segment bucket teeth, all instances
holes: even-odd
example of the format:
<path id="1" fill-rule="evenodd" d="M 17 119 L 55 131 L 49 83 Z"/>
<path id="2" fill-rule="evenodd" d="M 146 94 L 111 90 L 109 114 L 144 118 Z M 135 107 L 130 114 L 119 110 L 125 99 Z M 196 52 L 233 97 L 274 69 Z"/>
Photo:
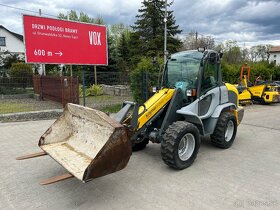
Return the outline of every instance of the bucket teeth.
<path id="1" fill-rule="evenodd" d="M 41 152 L 39 152 L 26 155 L 22 156 L 16 158 L 16 160 L 23 160 L 33 158 L 42 156 L 47 155 L 47 153 L 43 151 Z"/>
<path id="2" fill-rule="evenodd" d="M 61 181 L 74 177 L 73 175 L 69 173 L 67 173 L 57 176 L 52 177 L 48 179 L 44 180 L 39 183 L 42 185 L 46 185 L 55 183 Z"/>

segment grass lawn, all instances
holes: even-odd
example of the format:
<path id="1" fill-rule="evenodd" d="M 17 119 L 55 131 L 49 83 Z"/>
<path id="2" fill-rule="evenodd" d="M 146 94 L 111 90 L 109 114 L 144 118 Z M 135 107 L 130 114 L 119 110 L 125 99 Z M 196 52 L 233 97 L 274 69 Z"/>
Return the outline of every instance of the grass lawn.
<path id="1" fill-rule="evenodd" d="M 122 105 L 123 101 L 131 101 L 132 99 L 131 97 L 127 96 L 119 96 L 105 95 L 101 95 L 99 96 L 94 96 L 86 97 L 86 106 L 93 108 L 99 109 L 103 111 L 104 109 L 106 112 L 110 112 L 110 113 L 119 111 L 120 107 L 121 109 L 121 103 Z M 80 98 L 80 104 L 83 105 L 83 98 Z"/>
<path id="2" fill-rule="evenodd" d="M 62 105 L 58 103 L 50 101 L 38 101 L 34 99 L 29 98 L 27 99 L 0 99 L 0 114 L 14 113 L 21 112 L 36 111 L 40 110 L 61 109 Z M 131 100 L 131 97 L 123 96 L 122 96 L 100 95 L 102 96 L 94 96 L 86 97 L 86 106 L 97 109 L 101 110 L 104 112 L 115 113 L 119 111 L 123 102 L 127 100 Z M 80 104 L 83 105 L 83 98 L 80 98 Z"/>
<path id="3" fill-rule="evenodd" d="M 25 112 L 32 111 L 33 109 L 29 104 L 23 103 L 0 103 L 0 114 L 14 113 L 19 112 Z"/>
<path id="4" fill-rule="evenodd" d="M 107 112 L 110 113 L 116 113 L 120 110 L 122 105 L 121 104 L 118 104 L 114 105 L 110 105 L 105 107 L 101 109 L 101 111 L 107 113 Z"/>
<path id="5" fill-rule="evenodd" d="M 87 96 L 86 99 L 88 101 L 93 101 L 97 103 L 100 102 L 110 100 L 114 100 L 112 99 L 116 98 L 116 96 L 106 95 L 101 95 L 99 96 Z M 83 97 L 80 97 L 80 101 L 84 100 L 83 99 Z"/>

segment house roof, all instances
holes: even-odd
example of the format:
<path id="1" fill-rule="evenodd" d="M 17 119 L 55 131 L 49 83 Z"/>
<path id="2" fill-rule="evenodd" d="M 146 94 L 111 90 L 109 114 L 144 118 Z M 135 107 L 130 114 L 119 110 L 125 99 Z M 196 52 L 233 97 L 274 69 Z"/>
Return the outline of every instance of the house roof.
<path id="1" fill-rule="evenodd" d="M 269 52 L 280 52 L 280 46 L 276 46 L 271 48 L 270 47 Z"/>
<path id="2" fill-rule="evenodd" d="M 1 28 L 4 29 L 13 35 L 20 40 L 23 41 L 23 35 L 21 35 L 11 31 L 4 27 L 5 26 L 0 25 L 0 30 Z"/>

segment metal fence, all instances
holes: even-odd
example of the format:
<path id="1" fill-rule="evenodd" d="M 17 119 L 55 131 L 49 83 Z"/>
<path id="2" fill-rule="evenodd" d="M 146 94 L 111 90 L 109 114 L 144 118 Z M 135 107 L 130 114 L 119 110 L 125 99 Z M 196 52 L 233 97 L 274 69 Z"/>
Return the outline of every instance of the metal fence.
<path id="1" fill-rule="evenodd" d="M 63 107 L 68 103 L 72 103 L 79 104 L 79 82 L 78 78 L 69 77 L 47 76 L 43 76 L 35 75 L 32 77 L 33 81 L 33 85 L 34 93 L 39 95 L 40 100 L 49 100 L 61 103 Z"/>
<path id="2" fill-rule="evenodd" d="M 79 84 L 77 78 L 65 77 L 58 77 L 48 76 L 42 77 L 38 76 L 28 77 L 11 78 L 5 77 L 0 77 L 0 115 L 5 114 L 19 112 L 24 112 L 44 110 L 62 109 L 65 103 L 70 102 L 79 103 L 86 106 L 93 108 L 102 109 L 112 106 L 118 106 L 125 100 L 132 100 L 132 98 L 129 83 L 129 75 L 118 72 L 98 72 L 96 75 L 96 79 L 93 72 L 86 72 L 85 77 L 85 90 L 86 96 L 84 101 L 83 98 L 83 94 L 82 77 L 79 78 Z M 96 93 L 93 91 L 96 87 L 102 90 Z M 96 80 L 98 85 L 94 85 Z"/>
<path id="3" fill-rule="evenodd" d="M 91 71 L 85 71 L 84 75 L 80 74 L 79 83 L 77 78 L 65 77 L 57 77 L 48 76 L 42 77 L 38 76 L 28 77 L 10 78 L 4 77 L 0 78 L 0 115 L 4 114 L 20 112 L 25 112 L 45 110 L 62 109 L 66 102 L 71 102 L 78 103 L 86 106 L 108 112 L 113 112 L 126 100 L 133 100 L 146 101 L 151 95 L 151 87 L 156 85 L 157 75 L 140 72 L 131 75 L 127 73 L 119 72 L 97 72 L 96 75 Z M 75 98 L 75 100 L 69 99 L 69 97 Z M 82 97 L 85 93 L 85 98 Z"/>

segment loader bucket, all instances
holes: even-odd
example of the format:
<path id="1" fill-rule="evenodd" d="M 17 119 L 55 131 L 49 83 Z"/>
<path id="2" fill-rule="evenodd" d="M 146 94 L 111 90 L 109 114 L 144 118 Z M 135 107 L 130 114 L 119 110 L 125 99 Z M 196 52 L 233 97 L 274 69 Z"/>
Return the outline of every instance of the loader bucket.
<path id="1" fill-rule="evenodd" d="M 57 119 L 54 123 L 41 137 L 39 141 L 39 147 L 70 172 L 74 176 L 80 180 L 86 182 L 92 179 L 112 173 L 122 169 L 126 166 L 131 155 L 131 147 L 126 128 L 116 121 L 100 111 L 74 104 L 67 104 L 60 118 Z"/>

